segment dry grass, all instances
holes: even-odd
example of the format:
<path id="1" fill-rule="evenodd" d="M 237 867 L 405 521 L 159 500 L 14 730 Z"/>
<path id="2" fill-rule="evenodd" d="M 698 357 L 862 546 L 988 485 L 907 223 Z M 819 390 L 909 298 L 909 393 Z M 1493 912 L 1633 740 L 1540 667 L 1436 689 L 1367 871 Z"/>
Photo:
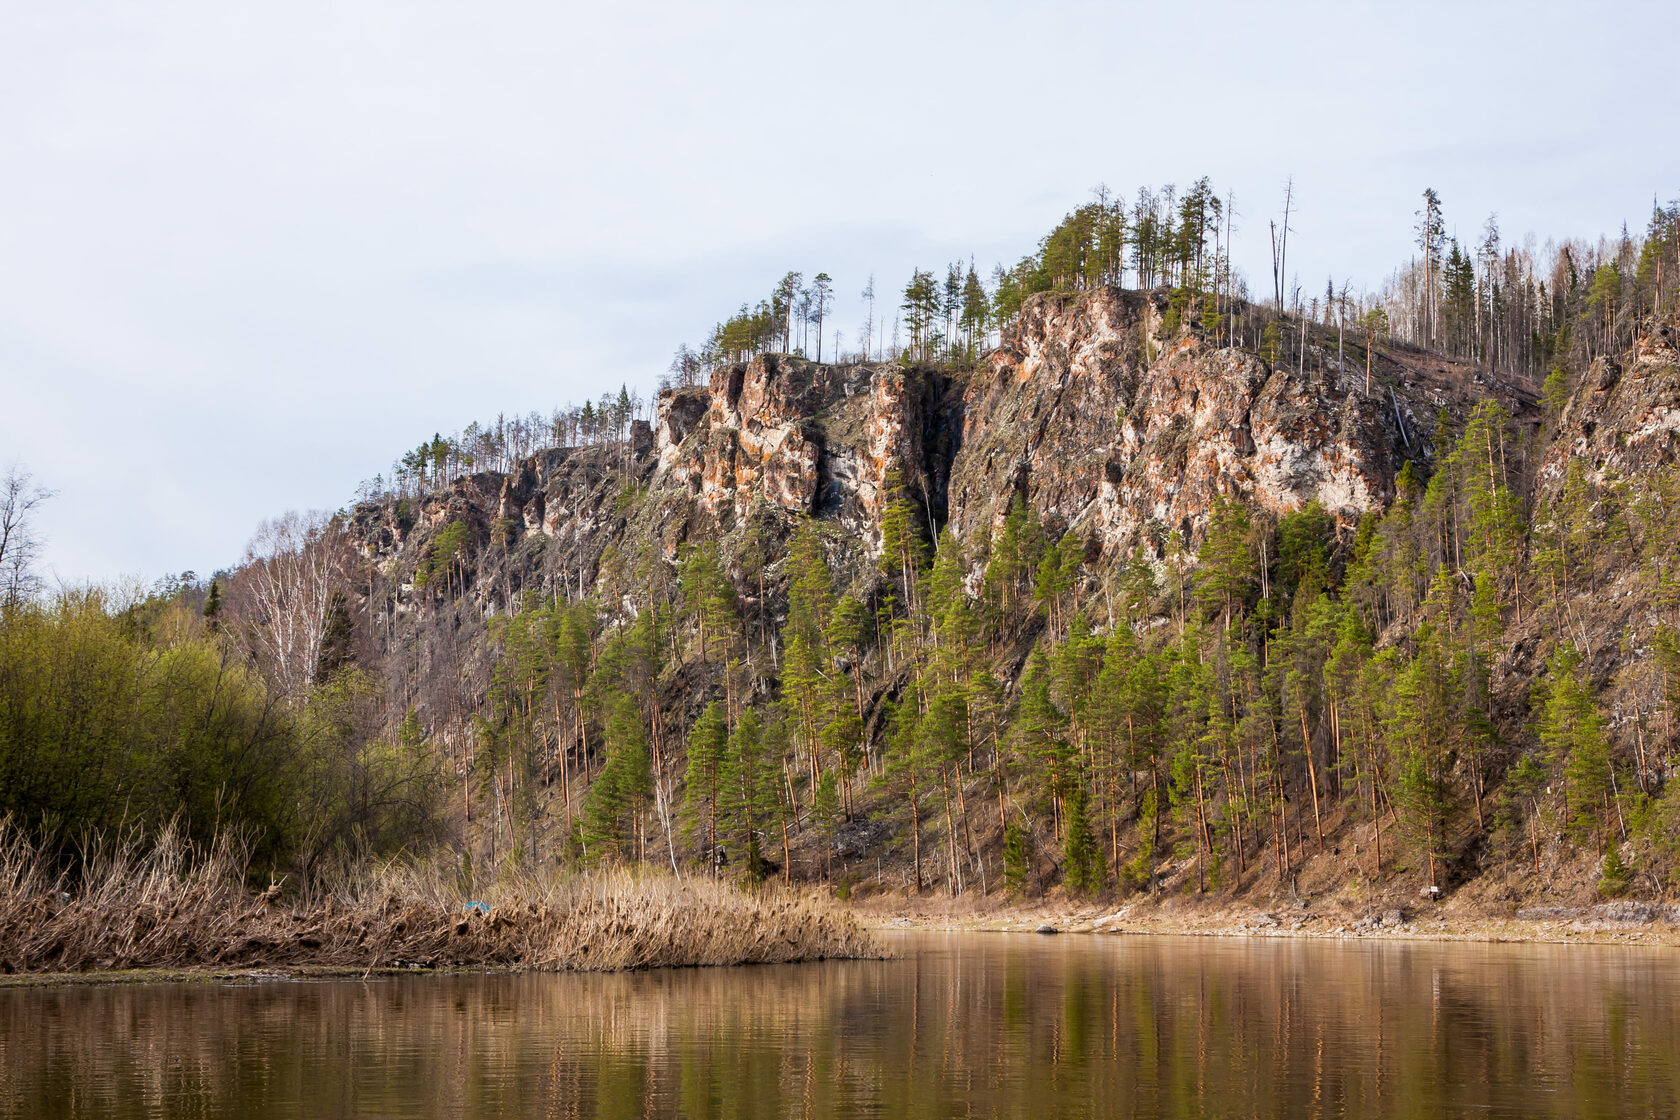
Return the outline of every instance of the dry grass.
<path id="1" fill-rule="evenodd" d="M 232 968 L 299 966 L 367 969 L 403 965 L 605 971 L 654 967 L 784 962 L 880 956 L 879 947 L 853 916 L 811 898 L 771 889 L 750 894 L 724 883 L 620 870 L 545 880 L 526 876 L 477 893 L 489 912 L 467 911 L 452 872 L 421 864 L 391 864 L 297 900 L 287 899 L 278 886 L 257 894 L 244 886 L 245 854 L 225 840 L 210 851 L 196 851 L 169 832 L 145 848 L 132 842 L 95 848 L 74 879 L 54 874 L 40 850 L 14 827 L 0 820 L 0 971 L 11 973 L 131 969 Z"/>

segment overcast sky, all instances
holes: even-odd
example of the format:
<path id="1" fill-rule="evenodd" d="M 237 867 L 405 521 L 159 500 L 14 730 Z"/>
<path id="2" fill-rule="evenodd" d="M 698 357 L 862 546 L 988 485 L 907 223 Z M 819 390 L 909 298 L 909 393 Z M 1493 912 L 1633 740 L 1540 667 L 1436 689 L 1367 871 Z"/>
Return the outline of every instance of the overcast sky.
<path id="1" fill-rule="evenodd" d="M 408 446 L 499 411 L 547 410 L 628 383 L 650 389 L 676 349 L 790 269 L 835 276 L 841 327 L 855 337 L 866 277 L 896 293 L 912 269 L 973 256 L 981 271 L 1018 257 L 1100 181 L 1123 192 L 1207 175 L 1237 197 L 1237 259 L 1257 288 L 1268 284 L 1266 227 L 1292 174 L 1300 196 L 1290 266 L 1315 291 L 1330 273 L 1373 288 L 1405 254 L 1421 189 L 1440 191 L 1450 227 L 1468 236 L 1495 210 L 1508 237 L 1595 235 L 1645 223 L 1653 196 L 1680 195 L 1673 64 L 1680 5 L 1008 3 L 682 4 L 449 2 L 0 4 L 0 469 L 17 458 L 58 493 L 43 518 L 50 571 L 70 583 L 231 565 L 260 519 L 293 508 L 336 508 Z"/>

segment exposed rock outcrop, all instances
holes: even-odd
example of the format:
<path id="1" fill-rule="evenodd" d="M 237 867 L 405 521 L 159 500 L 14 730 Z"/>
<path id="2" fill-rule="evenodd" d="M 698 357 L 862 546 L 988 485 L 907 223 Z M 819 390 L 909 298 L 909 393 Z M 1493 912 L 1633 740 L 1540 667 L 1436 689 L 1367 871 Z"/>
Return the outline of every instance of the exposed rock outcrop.
<path id="1" fill-rule="evenodd" d="M 1571 459 L 1579 463 L 1590 483 L 1600 486 L 1616 475 L 1623 475 L 1680 460 L 1680 326 L 1665 320 L 1646 322 L 1626 368 L 1612 356 L 1597 357 L 1566 402 L 1556 420 L 1556 434 L 1540 467 L 1540 493 L 1550 499 L 1562 489 Z"/>
<path id="2" fill-rule="evenodd" d="M 1082 532 L 1111 561 L 1141 542 L 1158 554 L 1175 530 L 1187 549 L 1197 545 L 1217 496 L 1232 497 L 1275 515 L 1317 501 L 1345 522 L 1386 503 L 1405 453 L 1397 406 L 1363 392 L 1359 377 L 1327 369 L 1326 355 L 1309 353 L 1299 368 L 1271 367 L 1251 353 L 1193 337 L 1159 338 L 1160 307 L 1144 294 L 1101 288 L 1077 300 L 1041 299 L 1024 311 L 1019 327 L 966 387 L 962 453 L 955 468 L 950 507 L 960 537 L 1000 523 L 1015 496 L 1030 504 L 1044 522 Z"/>
<path id="3" fill-rule="evenodd" d="M 882 365 L 822 366 L 796 357 L 768 355 L 714 372 L 709 388 L 668 390 L 661 397 L 654 487 L 686 487 L 724 530 L 747 516 L 758 502 L 786 515 L 812 514 L 834 518 L 859 537 L 866 537 L 879 520 L 889 476 L 926 491 L 944 485 L 943 465 L 929 461 L 928 421 L 940 412 L 943 387 L 939 374 Z"/>
<path id="4" fill-rule="evenodd" d="M 435 530 L 454 520 L 470 524 L 481 573 L 474 592 L 488 611 L 525 588 L 588 588 L 602 579 L 603 556 L 649 555 L 673 563 L 686 541 L 720 539 L 742 583 L 754 582 L 777 549 L 748 554 L 747 538 L 784 538 L 796 517 L 809 514 L 830 527 L 836 559 L 860 572 L 879 549 L 882 513 L 900 485 L 932 523 L 971 543 L 1001 523 L 1013 499 L 1025 501 L 1048 527 L 1084 535 L 1088 561 L 1099 568 L 1125 558 L 1137 543 L 1162 556 L 1174 533 L 1185 550 L 1197 548 L 1217 496 L 1231 496 L 1270 516 L 1318 502 L 1344 525 L 1389 501 L 1402 463 L 1432 456 L 1431 434 L 1438 412 L 1462 415 L 1491 392 L 1519 412 L 1527 406 L 1516 390 L 1448 370 L 1400 365 L 1368 396 L 1362 369 L 1341 369 L 1333 351 L 1312 345 L 1273 366 L 1242 347 L 1218 346 L 1195 332 L 1163 336 L 1164 295 L 1100 288 L 1076 297 L 1035 296 L 1000 346 L 971 372 L 887 364 L 823 365 L 787 355 L 766 355 L 715 371 L 708 385 L 665 390 L 654 425 L 638 424 L 628 445 L 546 451 L 527 459 L 507 476 L 475 475 L 411 501 L 363 504 L 352 520 L 362 554 L 410 571 Z M 1654 334 L 1626 384 L 1639 385 L 1665 367 L 1673 338 Z M 1652 411 L 1642 422 L 1661 443 L 1680 427 L 1680 411 Z"/>

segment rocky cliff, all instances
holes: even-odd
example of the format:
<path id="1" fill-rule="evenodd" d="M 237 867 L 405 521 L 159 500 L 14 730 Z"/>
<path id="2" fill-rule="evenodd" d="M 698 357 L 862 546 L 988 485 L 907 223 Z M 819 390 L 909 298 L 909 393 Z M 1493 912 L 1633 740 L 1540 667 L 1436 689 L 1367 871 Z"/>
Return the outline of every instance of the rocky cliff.
<path id="1" fill-rule="evenodd" d="M 1167 330 L 1167 294 L 1104 289 L 1031 299 L 1001 343 L 970 369 L 892 364 L 827 365 L 778 354 L 715 370 L 708 384 L 664 391 L 655 416 L 615 444 L 541 451 L 505 474 L 479 473 L 412 497 L 363 502 L 348 517 L 348 540 L 366 561 L 363 609 L 397 714 L 414 711 L 457 769 L 473 821 L 502 810 L 512 771 L 487 779 L 474 743 L 523 744 L 543 809 L 524 809 L 550 851 L 565 844 L 606 761 L 607 713 L 582 679 L 605 672 L 619 701 L 632 696 L 647 729 L 656 807 L 674 860 L 686 740 L 709 703 L 763 711 L 785 746 L 777 796 L 796 811 L 778 846 L 804 870 L 898 859 L 900 881 L 921 882 L 924 825 L 911 781 L 942 792 L 946 882 L 997 882 L 1010 823 L 1026 821 L 1034 882 L 1055 885 L 1073 851 L 1069 771 L 1106 825 L 1107 871 L 1084 872 L 1121 889 L 1171 882 L 1202 891 L 1235 868 L 1243 889 L 1331 891 L 1380 870 L 1379 890 L 1476 882 L 1487 905 L 1570 892 L 1586 900 L 1622 879 L 1597 864 L 1611 835 L 1638 838 L 1621 796 L 1657 797 L 1680 755 L 1671 712 L 1680 665 L 1673 607 L 1680 595 L 1680 359 L 1673 323 L 1652 322 L 1625 356 L 1560 367 L 1543 407 L 1531 386 L 1436 354 L 1385 345 L 1371 356 L 1330 330 L 1294 322 L 1271 358 L 1255 351 L 1255 323 L 1236 320 L 1237 346 L 1194 329 Z M 1147 705 L 1148 754 L 1128 745 L 1099 766 L 1068 675 L 1115 623 L 1108 578 L 1140 552 L 1188 590 L 1137 605 L 1135 650 L 1119 636 L 1100 656 L 1149 668 L 1102 700 Z M 979 574 L 1013 507 L 1030 511 L 1042 545 L 1073 538 L 1036 587 L 1029 560 L 954 597 L 951 567 L 916 578 L 883 559 L 888 512 L 906 509 Z M 851 627 L 794 645 L 789 538 L 811 526 L 839 594 L 854 597 Z M 1535 731 L 1560 672 L 1578 709 L 1602 715 L 1604 764 L 1590 719 L 1573 777 Z M 1225 591 L 1207 591 L 1194 561 L 1222 499 L 1246 505 L 1253 521 Z M 731 591 L 722 650 L 708 642 L 693 594 L 713 569 L 678 587 L 678 565 L 699 545 L 713 545 Z M 1285 516 L 1314 504 L 1327 516 L 1290 521 L 1321 567 L 1284 570 Z M 817 840 L 824 766 L 843 773 L 844 821 Z M 1218 815 L 1220 826 L 1162 823 L 1160 792 Z M 582 630 L 588 669 L 561 666 L 554 635 L 567 625 Z M 505 665 L 517 658 L 546 701 L 511 698 Z M 1227 754 L 1192 787 L 1169 787 L 1212 744 Z M 1609 774 L 1595 811 L 1564 791 Z M 1529 763 L 1520 799 L 1502 790 L 1506 775 Z M 967 744 L 942 760 L 932 746 L 942 734 Z M 945 589 L 943 615 L 912 605 Z M 1653 867 L 1657 856 L 1634 845 L 1624 858 Z"/>
<path id="2" fill-rule="evenodd" d="M 1674 464 L 1680 456 L 1680 351 L 1675 324 L 1655 319 L 1645 325 L 1626 364 L 1611 355 L 1597 357 L 1561 409 L 1539 473 L 1541 495 L 1553 499 L 1562 491 L 1571 461 L 1577 463 L 1590 483 L 1598 485 L 1651 468 Z"/>
<path id="3" fill-rule="evenodd" d="M 781 354 L 716 370 L 707 386 L 664 391 L 653 427 L 639 425 L 628 445 L 543 451 L 507 475 L 476 475 L 410 502 L 367 502 L 353 513 L 353 536 L 361 553 L 397 573 L 414 567 L 436 528 L 455 520 L 473 526 L 476 573 L 469 593 L 484 611 L 495 612 L 524 590 L 602 590 L 603 557 L 675 560 L 685 543 L 719 540 L 745 587 L 751 540 L 770 565 L 796 518 L 809 515 L 825 526 L 835 563 L 865 580 L 891 486 L 903 486 L 935 530 L 948 526 L 961 543 L 980 543 L 1019 499 L 1052 531 L 1080 534 L 1092 573 L 1128 556 L 1141 543 L 1152 557 L 1198 546 L 1216 497 L 1228 496 L 1272 517 L 1317 501 L 1345 527 L 1390 501 L 1401 465 L 1432 460 L 1438 416 L 1461 417 L 1490 394 L 1519 416 L 1534 414 L 1531 393 L 1422 355 L 1388 357 L 1375 391 L 1367 395 L 1363 368 L 1336 358 L 1334 335 L 1314 334 L 1290 361 L 1269 364 L 1250 350 L 1213 344 L 1197 331 L 1166 337 L 1161 327 L 1166 296 L 1102 288 L 1077 297 L 1036 297 L 977 370 L 956 371 L 892 364 L 823 365 Z"/>

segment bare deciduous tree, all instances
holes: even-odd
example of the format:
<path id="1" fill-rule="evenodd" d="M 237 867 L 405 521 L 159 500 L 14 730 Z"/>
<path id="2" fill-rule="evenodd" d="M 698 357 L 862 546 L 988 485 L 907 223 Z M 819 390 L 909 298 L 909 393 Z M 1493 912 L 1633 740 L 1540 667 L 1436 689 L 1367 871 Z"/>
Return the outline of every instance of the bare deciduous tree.
<path id="1" fill-rule="evenodd" d="M 0 480 L 0 602 L 11 605 L 40 591 L 41 580 L 34 566 L 41 542 L 34 532 L 32 512 L 54 494 L 51 490 L 35 485 L 31 474 L 15 461 Z"/>
<path id="2" fill-rule="evenodd" d="M 341 524 L 321 510 L 303 514 L 294 511 L 263 523 L 248 546 L 244 565 L 231 582 L 228 610 L 238 622 L 238 631 L 256 664 L 279 694 L 289 699 L 302 698 L 314 680 L 335 591 L 347 588 L 350 572 L 350 553 Z"/>

